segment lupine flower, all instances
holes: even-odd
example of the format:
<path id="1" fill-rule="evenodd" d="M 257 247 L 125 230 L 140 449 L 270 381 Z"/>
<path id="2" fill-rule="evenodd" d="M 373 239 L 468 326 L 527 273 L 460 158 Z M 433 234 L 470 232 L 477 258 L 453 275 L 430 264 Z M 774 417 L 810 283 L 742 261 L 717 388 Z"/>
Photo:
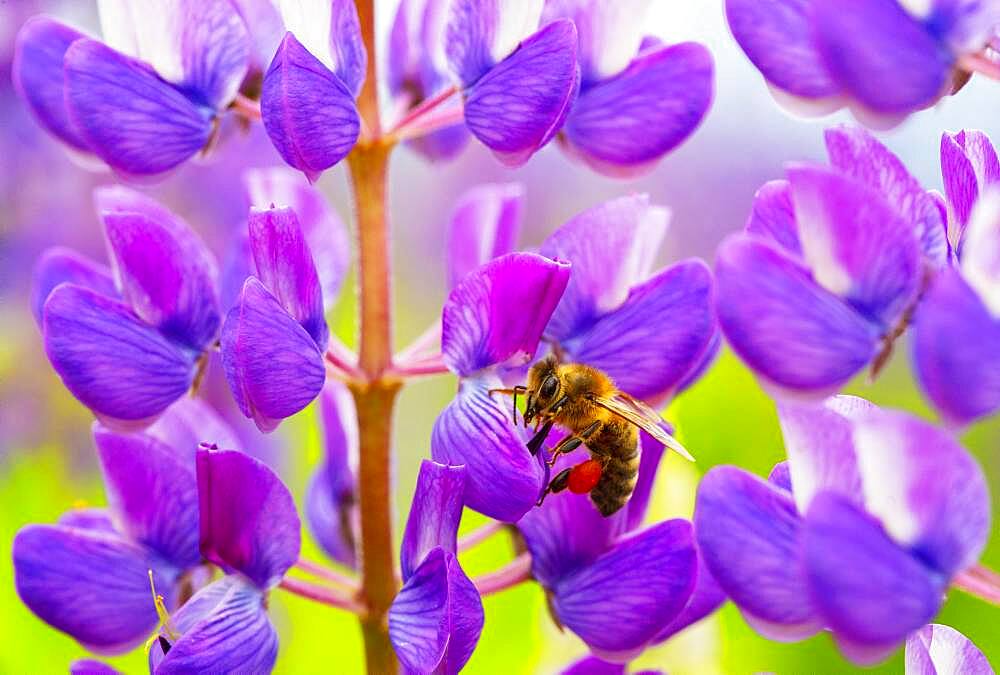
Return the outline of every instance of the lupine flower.
<path id="1" fill-rule="evenodd" d="M 481 185 L 469 190 L 460 197 L 451 215 L 446 240 L 446 268 L 448 289 L 452 289 L 467 276 L 488 261 L 515 250 L 521 225 L 524 200 L 524 188 L 522 184 L 511 183 L 507 184 Z"/>
<path id="2" fill-rule="evenodd" d="M 770 389 L 824 396 L 836 390 L 871 362 L 876 372 L 890 352 L 893 340 L 905 329 L 928 272 L 945 264 L 948 254 L 942 213 L 933 197 L 925 192 L 894 155 L 861 129 L 842 127 L 826 131 L 827 148 L 833 167 L 793 164 L 786 169 L 787 180 L 768 183 L 758 192 L 745 232 L 729 236 L 719 248 L 716 265 L 717 294 L 716 303 L 720 325 L 733 349 Z"/>
<path id="3" fill-rule="evenodd" d="M 363 84 L 368 56 L 363 43 L 355 3 L 351 0 L 308 0 L 304 2 L 280 0 L 278 6 L 287 31 L 264 77 L 261 96 L 262 121 L 274 146 L 289 165 L 301 171 L 313 182 L 324 170 L 336 164 L 348 154 L 358 139 L 362 123 L 355 102 Z"/>
<path id="4" fill-rule="evenodd" d="M 650 644 L 661 641 L 714 610 L 725 598 L 707 575 L 696 598 L 695 590 L 699 575 L 699 565 L 690 522 L 678 519 L 640 529 L 664 447 L 643 433 L 639 480 L 626 507 L 609 517 L 602 516 L 586 496 L 565 492 L 547 496 L 541 507 L 531 510 L 517 523 L 532 557 L 532 575 L 547 590 L 551 612 L 558 624 L 576 633 L 598 657 L 615 662 L 628 662 Z M 556 472 L 581 461 L 588 454 L 582 448 L 558 460 L 552 470 Z"/>
<path id="5" fill-rule="evenodd" d="M 594 656 L 589 656 L 575 662 L 570 666 L 562 671 L 562 675 L 626 675 L 627 671 L 627 664 L 610 663 Z M 636 671 L 633 675 L 660 675 L 661 671 L 644 670 L 642 671 Z"/>
<path id="6" fill-rule="evenodd" d="M 668 46 L 643 38 L 649 1 L 629 2 L 605 2 L 601 0 L 547 0 L 543 21 L 563 17 L 572 19 L 579 34 L 580 91 L 559 137 L 570 151 L 597 171 L 613 176 L 628 176 L 643 172 L 690 135 L 708 112 L 713 93 L 713 67 L 711 55 L 703 45 L 691 42 Z"/>
<path id="7" fill-rule="evenodd" d="M 267 209 L 251 208 L 249 220 L 249 242 L 254 261 L 255 275 L 246 279 L 236 304 L 227 315 L 221 334 L 221 347 L 226 376 L 235 399 L 244 415 L 252 419 L 263 432 L 273 431 L 283 419 L 303 409 L 320 393 L 326 378 L 324 358 L 330 335 L 324 317 L 323 293 L 316 267 L 295 213 L 290 207 Z"/>
<path id="8" fill-rule="evenodd" d="M 911 635 L 906 641 L 905 675 L 993 675 L 994 672 L 985 656 L 970 640 L 956 630 L 948 626 L 939 624 L 929 624 Z"/>
<path id="9" fill-rule="evenodd" d="M 118 434 L 96 423 L 93 430 L 109 505 L 107 509 L 82 508 L 66 512 L 55 525 L 29 525 L 18 532 L 13 545 L 15 584 L 22 601 L 43 620 L 99 653 L 121 653 L 144 641 L 157 625 L 157 611 L 150 585 L 151 579 L 167 610 L 179 606 L 198 589 L 202 577 L 198 572 L 202 559 L 198 549 L 198 500 L 192 438 L 221 442 L 231 434 L 206 405 L 188 399 L 172 406 L 157 423 L 141 434 Z"/>
<path id="10" fill-rule="evenodd" d="M 267 594 L 298 559 L 300 546 L 300 523 L 291 494 L 276 475 L 263 464 L 238 451 L 212 449 L 203 445 L 197 452 L 197 491 L 201 555 L 224 570 L 227 576 L 204 587 L 163 623 L 149 653 L 150 673 L 201 672 L 271 672 L 277 656 L 278 638 L 266 612 Z"/>
<path id="11" fill-rule="evenodd" d="M 313 535 L 326 553 L 332 558 L 349 567 L 356 566 L 355 544 L 357 528 L 356 480 L 358 456 L 358 440 L 357 417 L 353 399 L 347 387 L 331 377 L 324 387 L 319 399 L 319 411 L 323 435 L 324 459 L 310 481 L 305 503 L 307 522 Z"/>
<path id="12" fill-rule="evenodd" d="M 1000 180 L 1000 164 L 992 144 L 982 132 L 964 131 L 954 136 L 946 135 L 942 138 L 941 157 L 947 203 L 949 240 L 952 253 L 952 265 L 940 271 L 932 281 L 916 312 L 912 346 L 915 370 L 922 388 L 947 421 L 956 425 L 963 425 L 1000 408 L 1000 281 L 997 275 L 1000 246 L 1000 194 L 995 184 Z"/>
<path id="13" fill-rule="evenodd" d="M 466 479 L 465 467 L 447 466 L 425 459 L 420 468 L 416 489 L 401 548 L 403 586 L 389 610 L 389 634 L 398 658 L 408 672 L 453 674 L 459 672 L 471 656 L 483 627 L 484 615 L 479 593 L 459 564 L 457 558 L 457 533 L 462 513 Z"/>
<path id="14" fill-rule="evenodd" d="M 903 413 L 881 410 L 864 400 L 840 395 L 818 407 L 780 404 L 779 415 L 788 456 L 787 466 L 779 465 L 768 482 L 732 465 L 714 468 L 704 477 L 698 491 L 694 522 L 700 549 L 713 576 L 757 631 L 772 639 L 794 642 L 827 628 L 847 658 L 861 665 L 880 661 L 936 615 L 952 577 L 975 563 L 989 534 L 990 506 L 985 480 L 975 460 L 946 432 Z"/>
<path id="15" fill-rule="evenodd" d="M 897 0 L 726 0 L 728 23 L 738 43 L 770 85 L 790 96 L 817 102 L 826 110 L 849 105 L 860 119 L 877 123 L 896 122 L 909 113 L 929 106 L 967 80 L 961 57 L 982 51 L 1000 20 L 1000 8 L 996 3 L 947 0 L 940 2 L 911 2 Z"/>
<path id="16" fill-rule="evenodd" d="M 128 175 L 160 174 L 191 158 L 209 143 L 221 114 L 233 102 L 248 71 L 252 47 L 248 26 L 231 0 L 195 0 L 143 2 L 132 0 L 107 0 L 99 3 L 103 43 L 43 15 L 29 20 L 18 33 L 13 75 L 19 91 L 40 124 L 76 151 L 94 154 L 118 172 Z"/>
<path id="17" fill-rule="evenodd" d="M 94 198 L 105 230 L 113 271 L 64 249 L 49 250 L 36 267 L 32 310 L 42 323 L 46 353 L 69 391 L 107 423 L 148 423 L 189 390 L 195 379 L 203 353 L 215 342 L 221 317 L 215 288 L 216 268 L 211 254 L 186 223 L 153 200 L 124 188 L 98 188 Z"/>

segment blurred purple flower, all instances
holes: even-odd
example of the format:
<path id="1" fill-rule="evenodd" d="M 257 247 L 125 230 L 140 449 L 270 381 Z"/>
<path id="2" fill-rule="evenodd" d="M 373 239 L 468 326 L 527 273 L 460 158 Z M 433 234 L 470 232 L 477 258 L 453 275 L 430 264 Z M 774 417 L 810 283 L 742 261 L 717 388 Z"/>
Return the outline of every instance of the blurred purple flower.
<path id="1" fill-rule="evenodd" d="M 564 18 L 572 19 L 579 34 L 578 56 L 581 69 L 580 93 L 567 118 L 560 137 L 570 152 L 599 172 L 614 176 L 630 176 L 647 171 L 662 157 L 690 135 L 706 115 L 713 96 L 713 64 L 711 54 L 703 45 L 691 42 L 669 46 L 643 40 L 650 2 L 606 2 L 602 0 L 546 0 L 543 21 Z"/>
<path id="2" fill-rule="evenodd" d="M 450 290 L 458 285 L 463 279 L 482 265 L 495 258 L 516 250 L 524 205 L 524 186 L 517 183 L 480 185 L 465 192 L 459 199 L 452 212 L 446 237 L 446 262 L 447 285 Z"/>
<path id="3" fill-rule="evenodd" d="M 413 501 L 402 544 L 401 557 L 403 584 L 389 611 L 389 634 L 397 655 L 407 672 L 453 675 L 461 670 L 472 654 L 483 628 L 484 616 L 479 593 L 457 561 L 457 534 L 462 512 L 467 473 L 463 466 L 447 466 L 425 459 L 421 466 Z"/>
<path id="4" fill-rule="evenodd" d="M 989 533 L 990 505 L 985 479 L 973 458 L 949 435 L 929 424 L 902 413 L 881 410 L 861 399 L 838 395 L 821 406 L 779 405 L 779 415 L 788 455 L 787 470 L 780 464 L 767 482 L 734 466 L 715 467 L 705 476 L 698 491 L 694 521 L 698 545 L 713 576 L 741 610 L 749 623 L 769 639 L 797 641 L 824 629 L 829 629 L 846 657 L 858 664 L 878 663 L 936 615 L 952 577 L 975 563 Z"/>
<path id="5" fill-rule="evenodd" d="M 42 324 L 46 353 L 68 389 L 107 424 L 147 423 L 192 388 L 204 352 L 215 342 L 221 317 L 215 288 L 217 272 L 210 252 L 185 222 L 148 197 L 118 186 L 95 190 L 96 207 L 104 225 L 113 271 L 65 249 L 49 249 L 36 266 L 31 309 Z"/>
<path id="6" fill-rule="evenodd" d="M 209 449 L 203 446 L 197 453 L 197 490 L 201 555 L 227 572 L 227 576 L 204 587 L 163 625 L 149 652 L 150 673 L 201 672 L 271 672 L 277 656 L 278 638 L 266 612 L 266 596 L 298 558 L 300 546 L 300 523 L 291 494 L 272 471 L 261 463 L 238 451 Z"/>
<path id="7" fill-rule="evenodd" d="M 575 662 L 561 672 L 561 675 L 626 675 L 627 671 L 627 664 L 611 663 L 603 660 L 595 656 L 587 656 Z M 633 675 L 661 675 L 663 671 L 644 670 L 642 671 L 635 671 Z"/>
<path id="8" fill-rule="evenodd" d="M 913 358 L 917 378 L 929 398 L 950 424 L 963 425 L 1000 408 L 1000 192 L 996 185 L 1000 178 L 1000 164 L 992 144 L 983 132 L 964 131 L 953 136 L 946 134 L 942 138 L 941 159 L 947 203 L 948 233 L 952 254 L 952 265 L 940 271 L 932 280 L 916 312 L 914 321 Z"/>
<path id="9" fill-rule="evenodd" d="M 250 64 L 251 37 L 243 17 L 231 0 L 188 0 L 141 3 L 134 0 L 106 0 L 99 3 L 104 42 L 94 40 L 44 15 L 30 19 L 18 33 L 13 71 L 16 86 L 40 124 L 75 150 L 94 154 L 118 172 L 127 175 L 161 174 L 190 158 L 209 143 L 219 116 L 236 98 Z"/>
<path id="10" fill-rule="evenodd" d="M 970 640 L 956 630 L 948 626 L 939 624 L 930 624 L 911 634 L 906 643 L 905 675 L 993 675 L 994 672 L 985 656 Z"/>
<path id="11" fill-rule="evenodd" d="M 895 123 L 910 113 L 929 106 L 965 82 L 962 57 L 983 50 L 1000 21 L 1000 7 L 994 2 L 969 2 L 965 0 L 941 0 L 933 2 L 909 2 L 890 0 L 726 0 L 728 23 L 738 43 L 769 84 L 787 96 L 806 99 L 824 111 L 848 105 L 862 121 L 877 124 Z"/>
<path id="12" fill-rule="evenodd" d="M 871 361 L 876 373 L 889 355 L 894 339 L 905 330 L 928 272 L 946 264 L 948 255 L 944 218 L 933 196 L 924 191 L 896 157 L 864 130 L 840 126 L 825 133 L 832 167 L 789 165 L 786 180 L 767 183 L 758 193 L 745 231 L 731 236 L 720 245 L 716 265 L 717 292 L 716 307 L 722 329 L 734 350 L 772 391 L 822 396 L 834 392 Z"/>

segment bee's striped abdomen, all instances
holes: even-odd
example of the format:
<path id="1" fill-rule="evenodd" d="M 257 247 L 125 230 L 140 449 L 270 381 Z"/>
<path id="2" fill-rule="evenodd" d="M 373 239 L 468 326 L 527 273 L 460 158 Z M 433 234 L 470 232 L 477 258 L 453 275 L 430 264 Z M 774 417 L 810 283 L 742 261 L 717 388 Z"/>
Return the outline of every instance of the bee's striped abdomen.
<path id="1" fill-rule="evenodd" d="M 609 516 L 621 509 L 627 503 L 633 492 L 637 481 L 639 465 L 639 453 L 629 460 L 622 460 L 615 458 L 610 458 L 604 466 L 600 480 L 591 492 L 591 499 L 602 515 Z"/>

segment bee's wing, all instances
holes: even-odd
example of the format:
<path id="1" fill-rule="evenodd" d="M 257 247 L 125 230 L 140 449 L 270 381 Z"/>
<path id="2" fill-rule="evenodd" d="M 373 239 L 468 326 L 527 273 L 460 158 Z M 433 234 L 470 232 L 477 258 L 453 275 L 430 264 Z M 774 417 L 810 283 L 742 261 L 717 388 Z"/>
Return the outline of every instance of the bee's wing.
<path id="1" fill-rule="evenodd" d="M 695 461 L 691 454 L 661 426 L 663 421 L 659 414 L 644 403 L 622 392 L 617 392 L 609 397 L 592 397 L 592 402 L 633 424 L 646 432 L 656 440 L 679 454 L 690 461 Z"/>

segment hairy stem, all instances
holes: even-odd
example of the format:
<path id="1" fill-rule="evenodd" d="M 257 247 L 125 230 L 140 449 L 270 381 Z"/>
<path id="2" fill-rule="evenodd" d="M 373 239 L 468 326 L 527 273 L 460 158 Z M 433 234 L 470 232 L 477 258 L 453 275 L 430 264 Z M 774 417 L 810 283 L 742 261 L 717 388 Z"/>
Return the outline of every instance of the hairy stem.
<path id="1" fill-rule="evenodd" d="M 378 61 L 375 46 L 375 25 L 374 0 L 355 0 L 362 36 L 367 53 L 367 62 L 365 78 L 357 103 L 360 115 L 371 137 L 376 139 L 381 136 L 381 128 L 378 99 L 376 66 Z"/>

